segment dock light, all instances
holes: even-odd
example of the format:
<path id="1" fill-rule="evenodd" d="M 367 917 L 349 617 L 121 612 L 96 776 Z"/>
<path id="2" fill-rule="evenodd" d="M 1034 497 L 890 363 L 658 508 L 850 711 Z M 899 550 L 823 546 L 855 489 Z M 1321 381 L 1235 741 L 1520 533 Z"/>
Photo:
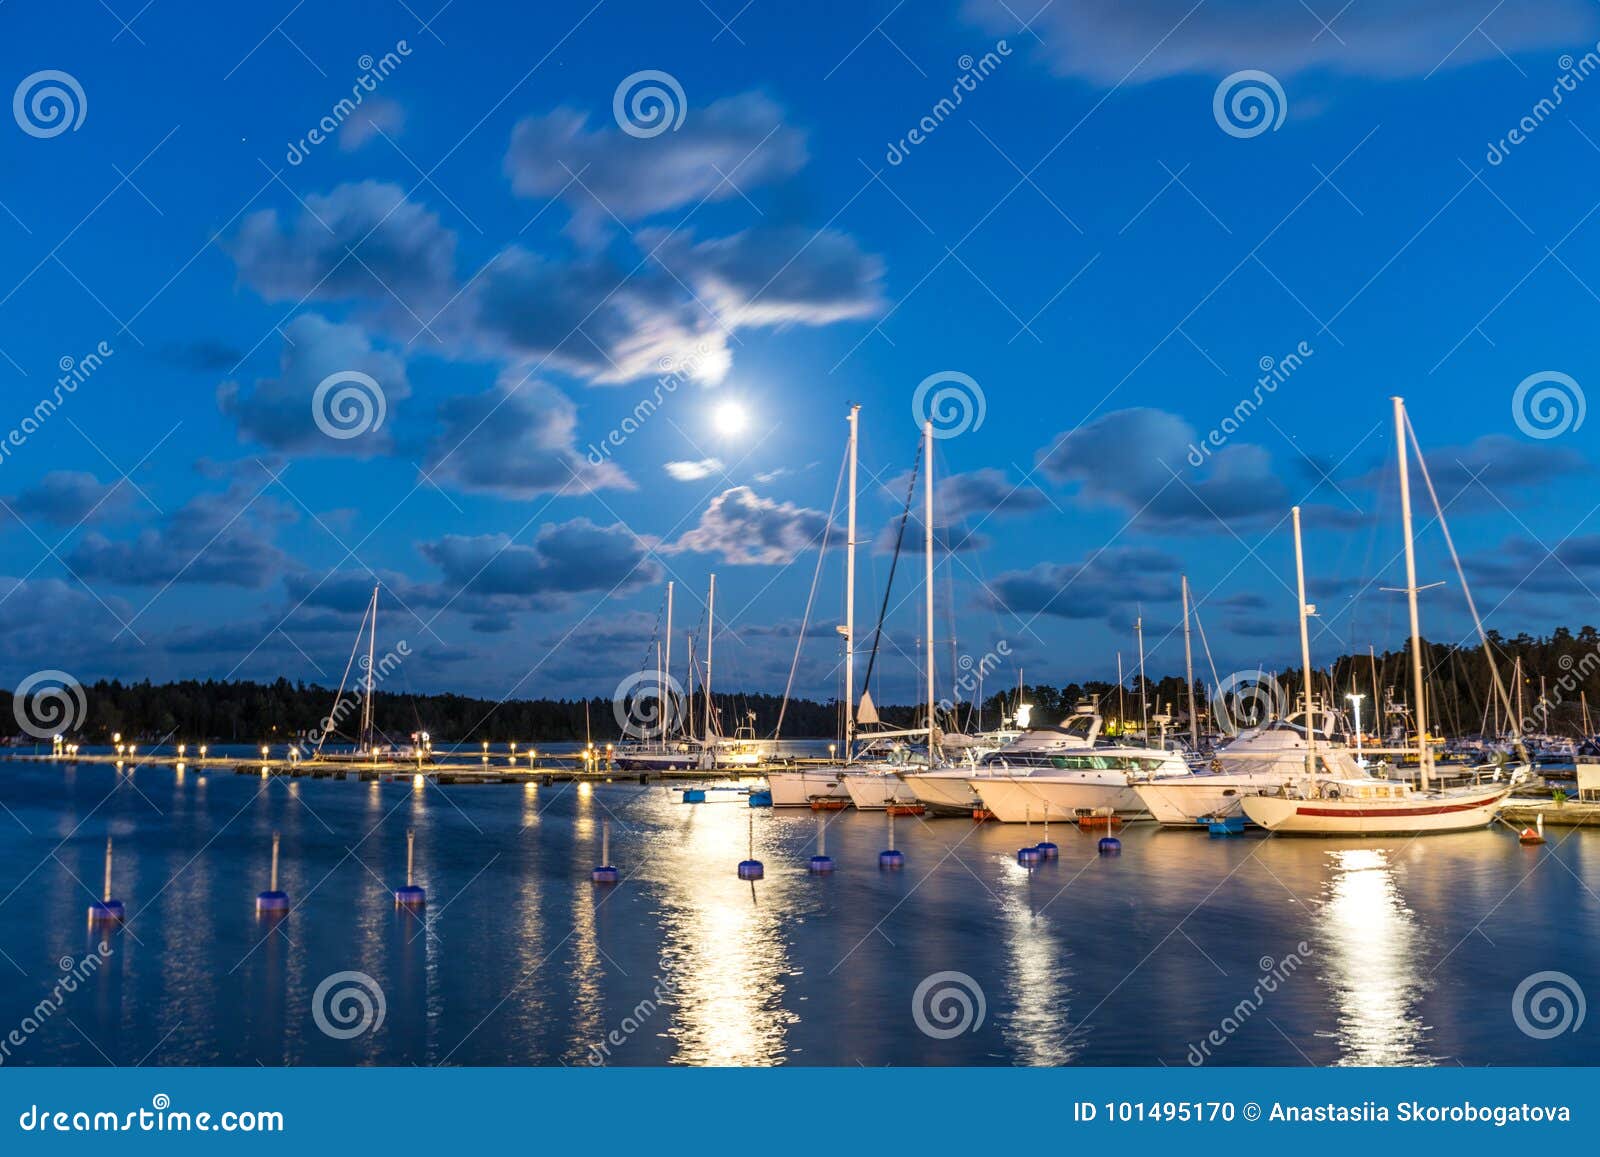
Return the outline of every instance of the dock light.
<path id="1" fill-rule="evenodd" d="M 509 744 L 509 751 L 513 761 L 515 758 L 517 745 L 515 741 L 511 741 Z"/>
<path id="2" fill-rule="evenodd" d="M 128 754 L 131 757 L 137 752 L 137 745 L 130 743 L 127 748 Z"/>
<path id="3" fill-rule="evenodd" d="M 836 752 L 837 748 L 835 744 L 830 743 L 828 746 L 828 750 L 830 758 L 833 758 Z"/>
<path id="4" fill-rule="evenodd" d="M 180 743 L 177 748 L 177 754 L 181 759 L 186 753 L 187 749 L 187 745 Z"/>
<path id="5" fill-rule="evenodd" d="M 265 759 L 269 758 L 270 754 L 270 747 L 267 745 L 263 745 L 260 750 L 262 758 Z"/>
<path id="6" fill-rule="evenodd" d="M 113 734 L 113 743 L 120 744 L 122 741 L 122 735 L 119 731 Z"/>
<path id="7" fill-rule="evenodd" d="M 199 755 L 201 759 L 205 759 L 209 748 L 205 745 L 201 745 L 199 748 Z"/>

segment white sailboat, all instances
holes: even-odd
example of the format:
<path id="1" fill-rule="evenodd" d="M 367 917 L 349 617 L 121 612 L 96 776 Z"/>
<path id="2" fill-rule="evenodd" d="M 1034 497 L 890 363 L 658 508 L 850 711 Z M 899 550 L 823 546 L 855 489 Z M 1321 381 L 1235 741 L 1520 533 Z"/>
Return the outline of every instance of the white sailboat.
<path id="1" fill-rule="evenodd" d="M 1422 659 L 1414 540 L 1409 487 L 1408 423 L 1402 398 L 1393 398 L 1397 444 L 1411 642 L 1415 729 L 1419 762 L 1419 787 L 1367 776 L 1350 776 L 1328 768 L 1316 752 L 1316 729 L 1309 729 L 1305 776 L 1296 783 L 1272 793 L 1246 796 L 1241 805 L 1250 820 L 1274 833 L 1328 836 L 1429 834 L 1477 829 L 1492 823 L 1525 768 L 1506 776 L 1497 768 L 1486 783 L 1438 790 L 1432 786 L 1434 753 L 1428 740 L 1426 687 Z M 1299 508 L 1294 509 L 1303 662 L 1306 674 L 1306 715 L 1311 715 L 1311 673 L 1303 567 L 1299 531 Z M 1453 557 L 1455 552 L 1440 508 L 1438 517 Z M 1476 622 L 1477 614 L 1469 592 L 1465 593 Z M 1418 457 L 1426 481 L 1426 464 Z"/>
<path id="2" fill-rule="evenodd" d="M 375 585 L 354 642 L 333 708 L 318 729 L 311 760 L 320 762 L 377 764 L 386 761 L 432 761 L 432 749 L 426 733 L 419 733 L 412 744 L 380 743 L 374 720 L 374 699 L 375 679 L 380 667 L 386 667 L 392 655 L 380 662 L 376 655 L 376 632 L 380 585 Z M 347 751 L 324 751 L 324 745 L 348 712 L 345 696 L 345 688 L 360 649 L 363 635 L 368 642 L 361 698 L 361 718 L 354 748 Z"/>

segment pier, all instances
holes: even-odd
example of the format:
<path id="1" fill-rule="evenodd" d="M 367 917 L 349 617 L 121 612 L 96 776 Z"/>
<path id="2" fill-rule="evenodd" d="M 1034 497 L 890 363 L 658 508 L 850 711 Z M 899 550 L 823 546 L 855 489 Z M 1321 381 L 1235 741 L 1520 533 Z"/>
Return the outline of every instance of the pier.
<path id="1" fill-rule="evenodd" d="M 93 754 L 8 753 L 0 758 L 12 762 L 89 764 L 136 768 L 157 767 L 269 778 L 322 779 L 385 782 L 409 779 L 440 785 L 481 784 L 637 783 L 641 785 L 758 779 L 772 766 L 794 766 L 789 763 L 734 768 L 625 770 L 599 752 L 592 756 L 579 753 L 531 757 L 488 756 L 477 760 L 427 761 L 324 759 L 246 758 L 238 756 L 179 757 L 171 754 L 128 756 Z"/>

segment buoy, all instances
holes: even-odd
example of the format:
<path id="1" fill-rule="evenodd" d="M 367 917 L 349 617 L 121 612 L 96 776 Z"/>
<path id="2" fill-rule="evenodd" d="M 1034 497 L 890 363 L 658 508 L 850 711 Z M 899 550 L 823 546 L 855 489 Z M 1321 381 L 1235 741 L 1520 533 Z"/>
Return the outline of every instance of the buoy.
<path id="1" fill-rule="evenodd" d="M 1208 823 L 1208 833 L 1212 838 L 1242 835 L 1245 829 L 1245 816 L 1240 815 L 1213 817 Z"/>
<path id="2" fill-rule="evenodd" d="M 879 866 L 881 870 L 896 870 L 902 868 L 904 864 L 904 855 L 895 848 L 893 815 L 891 811 L 888 815 L 889 848 L 879 854 Z"/>
<path id="3" fill-rule="evenodd" d="M 1098 851 L 1101 856 L 1120 856 L 1122 844 L 1119 839 L 1111 836 L 1101 838 L 1098 842 Z"/>
<path id="4" fill-rule="evenodd" d="M 748 800 L 749 806 L 753 808 L 773 807 L 773 798 L 770 790 L 755 789 L 749 793 Z"/>
<path id="5" fill-rule="evenodd" d="M 1019 850 L 1016 857 L 1019 864 L 1030 867 L 1039 864 L 1041 857 L 1037 844 L 1029 844 Z M 1025 838 L 1031 838 L 1031 806 L 1025 809 Z"/>
<path id="6" fill-rule="evenodd" d="M 754 859 L 753 842 L 753 831 L 754 817 L 751 811 L 749 822 L 748 858 L 737 865 L 738 879 L 752 881 L 762 879 L 764 875 L 764 866 L 761 861 Z"/>
<path id="7" fill-rule="evenodd" d="M 917 816 L 925 814 L 926 809 L 925 805 L 918 803 L 907 804 L 903 803 L 888 804 L 886 809 L 889 814 L 897 816 Z"/>
<path id="8" fill-rule="evenodd" d="M 1048 802 L 1044 807 L 1044 840 L 1036 846 L 1042 860 L 1048 861 L 1059 859 L 1059 847 L 1054 843 L 1049 841 L 1049 835 L 1048 826 L 1049 822 L 1048 809 Z"/>
<path id="9" fill-rule="evenodd" d="M 994 818 L 993 812 L 983 808 L 976 808 L 972 810 L 972 818 L 974 822 L 985 822 Z"/>
<path id="10" fill-rule="evenodd" d="M 820 875 L 831 874 L 835 869 L 834 860 L 825 853 L 825 838 L 826 822 L 820 814 L 817 820 L 817 853 L 808 861 L 808 871 L 813 875 Z"/>
<path id="11" fill-rule="evenodd" d="M 269 890 L 258 894 L 256 902 L 257 915 L 284 915 L 291 909 L 287 893 L 278 889 L 278 875 L 280 835 L 274 831 L 272 839 L 272 846 Z"/>
<path id="12" fill-rule="evenodd" d="M 704 789 L 696 788 L 685 788 L 682 794 L 682 802 L 686 804 L 691 803 L 704 803 L 706 799 L 706 794 Z"/>
<path id="13" fill-rule="evenodd" d="M 616 884 L 619 880 L 619 873 L 617 868 L 609 864 L 609 820 L 605 820 L 602 826 L 602 864 L 594 869 L 591 874 L 592 881 L 597 884 Z"/>
<path id="14" fill-rule="evenodd" d="M 1078 823 L 1081 830 L 1091 830 L 1095 828 L 1105 828 L 1109 830 L 1121 826 L 1123 822 L 1122 818 L 1109 809 L 1100 809 L 1096 812 L 1078 817 Z"/>
<path id="15" fill-rule="evenodd" d="M 124 923 L 126 916 L 124 903 L 112 897 L 112 865 L 113 861 L 112 840 L 108 835 L 106 846 L 104 875 L 103 898 L 92 903 L 88 910 L 88 922 L 92 926 Z"/>
<path id="16" fill-rule="evenodd" d="M 426 891 L 413 883 L 414 857 L 414 830 L 408 830 L 407 835 L 408 846 L 407 853 L 407 884 L 394 892 L 395 906 L 411 909 L 426 907 Z"/>
<path id="17" fill-rule="evenodd" d="M 813 796 L 809 802 L 813 811 L 822 811 L 843 810 L 849 805 L 849 800 L 840 798 L 823 796 Z"/>
<path id="18" fill-rule="evenodd" d="M 1525 828 L 1519 834 L 1519 841 L 1522 845 L 1529 846 L 1541 845 L 1546 842 L 1543 832 L 1542 814 L 1537 814 L 1536 819 L 1536 828 Z"/>

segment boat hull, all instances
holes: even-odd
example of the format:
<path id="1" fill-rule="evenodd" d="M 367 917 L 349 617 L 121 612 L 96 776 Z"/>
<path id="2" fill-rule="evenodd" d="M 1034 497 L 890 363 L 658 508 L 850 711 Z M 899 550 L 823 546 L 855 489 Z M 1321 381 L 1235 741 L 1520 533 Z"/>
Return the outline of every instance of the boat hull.
<path id="1" fill-rule="evenodd" d="M 773 770 L 767 774 L 774 807 L 809 807 L 812 799 L 818 797 L 850 801 L 850 794 L 843 781 L 841 767 Z"/>
<path id="2" fill-rule="evenodd" d="M 917 802 L 915 795 L 901 778 L 893 773 L 857 770 L 844 773 L 843 782 L 854 806 L 860 810 L 884 810 L 892 804 L 911 804 Z"/>
<path id="3" fill-rule="evenodd" d="M 1001 777 L 968 780 L 969 787 L 980 797 L 983 807 L 999 820 L 1008 823 L 1040 822 L 1047 818 L 1067 821 L 1108 808 L 1121 815 L 1142 814 L 1143 808 L 1137 795 L 1129 786 L 1124 775 L 1113 773 L 1090 773 L 1083 778 L 1069 780 L 1041 777 Z"/>
<path id="4" fill-rule="evenodd" d="M 1259 795 L 1243 797 L 1242 809 L 1250 820 L 1275 834 L 1329 836 L 1409 836 L 1481 829 L 1494 821 L 1510 791 L 1509 786 L 1469 793 L 1400 800 L 1338 799 L 1298 799 Z"/>
<path id="5" fill-rule="evenodd" d="M 926 773 L 921 775 L 909 774 L 904 777 L 904 783 L 917 801 L 936 813 L 968 815 L 981 806 L 980 796 L 970 785 L 965 775 L 951 775 L 947 773 Z"/>
<path id="6" fill-rule="evenodd" d="M 1163 827 L 1204 827 L 1214 818 L 1225 818 L 1243 815 L 1243 799 L 1275 784 L 1270 781 L 1225 775 L 1196 774 L 1190 777 L 1176 777 L 1171 780 L 1154 780 L 1134 785 L 1134 790 L 1143 808 Z"/>

